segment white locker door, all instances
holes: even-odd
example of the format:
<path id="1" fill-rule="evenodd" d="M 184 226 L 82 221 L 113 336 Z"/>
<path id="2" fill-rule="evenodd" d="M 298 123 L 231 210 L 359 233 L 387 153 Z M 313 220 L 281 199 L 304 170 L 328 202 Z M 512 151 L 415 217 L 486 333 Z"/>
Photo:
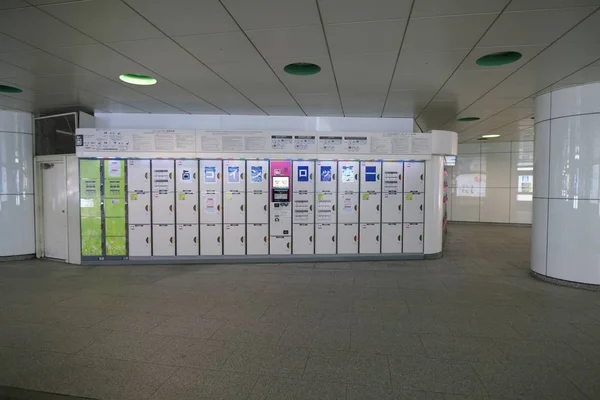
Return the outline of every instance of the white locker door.
<path id="1" fill-rule="evenodd" d="M 177 225 L 177 235 L 176 239 L 177 253 L 178 256 L 199 256 L 199 226 L 196 224 L 184 224 L 182 225 Z"/>
<path id="2" fill-rule="evenodd" d="M 413 253 L 422 254 L 424 250 L 423 243 L 423 224 L 419 223 L 404 223 L 403 242 L 403 253 Z"/>
<path id="3" fill-rule="evenodd" d="M 382 222 L 391 223 L 399 223 L 403 222 L 403 195 L 402 191 L 397 193 L 382 193 Z"/>
<path id="4" fill-rule="evenodd" d="M 128 192 L 150 192 L 150 160 L 128 160 L 127 174 L 128 178 Z"/>
<path id="5" fill-rule="evenodd" d="M 248 192 L 255 191 L 259 191 L 268 192 L 269 188 L 269 162 L 266 160 L 247 160 L 246 163 L 246 183 Z"/>
<path id="6" fill-rule="evenodd" d="M 152 172 L 152 193 L 163 193 L 174 192 L 174 160 L 161 160 L 153 159 L 151 164 Z"/>
<path id="7" fill-rule="evenodd" d="M 269 249 L 268 224 L 246 224 L 247 232 L 247 255 L 269 255 Z"/>
<path id="8" fill-rule="evenodd" d="M 223 191 L 229 191 L 246 192 L 246 187 L 245 179 L 246 175 L 245 172 L 246 168 L 244 160 L 225 160 L 223 162 L 224 178 Z"/>
<path id="9" fill-rule="evenodd" d="M 333 224 L 316 224 L 315 243 L 315 254 L 336 254 L 337 245 L 336 230 L 337 225 Z"/>
<path id="10" fill-rule="evenodd" d="M 129 256 L 131 257 L 142 256 L 147 257 L 152 255 L 152 244 L 151 240 L 152 234 L 151 229 L 151 225 L 129 225 L 129 235 L 128 239 L 129 247 Z"/>
<path id="11" fill-rule="evenodd" d="M 310 224 L 314 223 L 314 204 L 315 196 L 314 192 L 304 192 L 302 193 L 293 193 L 293 222 L 295 223 Z"/>
<path id="12" fill-rule="evenodd" d="M 152 234 L 153 256 L 175 256 L 175 225 L 152 225 Z"/>
<path id="13" fill-rule="evenodd" d="M 291 254 L 291 236 L 270 236 L 270 255 L 286 255 Z"/>
<path id="14" fill-rule="evenodd" d="M 337 161 L 317 161 L 315 174 L 316 178 L 316 192 L 331 192 L 335 193 L 337 190 L 337 180 L 336 182 L 337 174 Z"/>
<path id="15" fill-rule="evenodd" d="M 293 230 L 292 253 L 295 254 L 314 254 L 314 244 L 315 228 L 314 224 L 293 224 Z"/>
<path id="16" fill-rule="evenodd" d="M 338 175 L 339 179 L 338 190 L 339 193 L 350 192 L 359 192 L 359 171 L 360 167 L 358 161 L 338 161 Z"/>
<path id="17" fill-rule="evenodd" d="M 151 210 L 150 206 L 151 202 L 151 196 L 149 192 L 143 193 L 129 193 L 128 198 L 128 216 L 130 224 L 151 224 Z"/>
<path id="18" fill-rule="evenodd" d="M 247 212 L 247 223 L 262 224 L 268 224 L 269 217 L 269 213 L 268 206 L 269 202 L 268 191 L 262 192 L 247 192 L 247 202 L 246 206 Z"/>
<path id="19" fill-rule="evenodd" d="M 224 255 L 246 255 L 246 244 L 245 231 L 246 227 L 245 224 L 224 224 Z"/>
<path id="20" fill-rule="evenodd" d="M 374 192 L 381 192 L 381 162 L 373 161 L 361 161 L 361 184 L 360 191 L 363 192 L 371 191 Z"/>
<path id="21" fill-rule="evenodd" d="M 381 226 L 382 232 L 381 234 L 382 238 L 382 248 L 381 252 L 388 254 L 397 254 L 402 253 L 402 234 L 403 224 L 399 223 L 386 223 Z"/>
<path id="22" fill-rule="evenodd" d="M 338 224 L 338 254 L 357 254 L 358 252 L 359 239 L 358 235 L 359 225 L 357 224 Z"/>
<path id="23" fill-rule="evenodd" d="M 400 161 L 384 161 L 383 164 L 382 192 L 403 192 L 403 179 L 404 163 Z"/>
<path id="24" fill-rule="evenodd" d="M 199 173 L 200 177 L 200 191 L 209 192 L 218 192 L 222 191 L 222 160 L 200 160 L 200 169 Z"/>
<path id="25" fill-rule="evenodd" d="M 336 205 L 337 195 L 334 191 L 333 193 L 316 193 L 316 214 L 315 221 L 318 223 L 334 224 L 337 222 L 336 209 Z"/>
<path id="26" fill-rule="evenodd" d="M 360 253 L 369 254 L 376 254 L 380 253 L 380 224 L 361 224 L 360 237 Z"/>
<path id="27" fill-rule="evenodd" d="M 270 236 L 283 236 L 291 234 L 292 222 L 292 203 L 271 203 L 270 208 Z"/>
<path id="28" fill-rule="evenodd" d="M 152 220 L 153 224 L 175 224 L 175 219 L 174 205 L 175 193 L 169 193 L 163 194 L 155 193 L 153 194 L 151 210 L 152 208 Z"/>
<path id="29" fill-rule="evenodd" d="M 360 223 L 379 223 L 381 220 L 381 193 L 360 193 L 360 204 L 359 208 L 360 212 Z"/>
<path id="30" fill-rule="evenodd" d="M 424 192 L 424 186 L 425 162 L 404 162 L 404 192 Z"/>
<path id="31" fill-rule="evenodd" d="M 403 222 L 410 223 L 420 223 L 424 221 L 424 193 L 404 193 L 404 218 Z"/>
<path id="32" fill-rule="evenodd" d="M 213 224 L 222 222 L 222 192 L 217 192 L 215 193 L 201 193 L 200 198 L 200 222 L 203 224 Z"/>
<path id="33" fill-rule="evenodd" d="M 176 193 L 176 220 L 178 224 L 199 224 L 198 209 L 198 193 Z"/>
<path id="34" fill-rule="evenodd" d="M 200 255 L 222 255 L 222 245 L 223 241 L 222 236 L 222 224 L 200 224 Z"/>
<path id="35" fill-rule="evenodd" d="M 359 213 L 358 214 L 359 206 L 359 193 L 344 193 L 340 192 L 338 195 L 338 223 L 358 223 Z"/>
<path id="36" fill-rule="evenodd" d="M 198 192 L 198 160 L 176 160 L 175 164 L 176 166 L 176 192 L 194 193 Z"/>
<path id="37" fill-rule="evenodd" d="M 246 222 L 245 199 L 245 192 L 224 192 L 223 195 L 224 199 L 223 200 L 224 223 L 228 223 L 243 224 Z"/>
<path id="38" fill-rule="evenodd" d="M 315 170 L 314 172 L 315 165 L 314 161 L 293 161 L 293 185 L 292 190 L 295 192 L 299 192 L 303 191 L 310 192 L 315 192 L 315 182 L 314 184 Z"/>

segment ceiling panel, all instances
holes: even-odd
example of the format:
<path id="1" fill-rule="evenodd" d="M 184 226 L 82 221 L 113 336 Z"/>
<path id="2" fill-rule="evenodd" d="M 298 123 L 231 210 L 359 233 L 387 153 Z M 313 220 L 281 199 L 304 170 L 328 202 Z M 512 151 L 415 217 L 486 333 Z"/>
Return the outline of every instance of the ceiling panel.
<path id="1" fill-rule="evenodd" d="M 372 93 L 352 92 L 343 92 L 341 93 L 343 109 L 346 116 L 357 117 L 380 117 L 382 113 L 386 96 L 385 93 L 381 94 Z"/>
<path id="2" fill-rule="evenodd" d="M 2 0 L 0 3 L 0 10 L 16 8 L 26 7 L 30 6 L 23 0 Z"/>
<path id="3" fill-rule="evenodd" d="M 510 1 L 506 0 L 415 0 L 412 16 L 416 18 L 419 17 L 427 17 L 451 15 L 473 14 L 492 13 L 499 13 L 506 5 Z"/>
<path id="4" fill-rule="evenodd" d="M 258 92 L 262 91 L 266 93 L 270 91 L 278 91 L 283 87 L 276 76 L 265 62 L 261 60 L 262 61 L 256 62 L 230 63 L 224 64 L 215 64 L 211 66 L 215 72 L 243 93 L 247 91 L 252 92 Z M 250 79 L 247 77 L 253 77 Z"/>
<path id="5" fill-rule="evenodd" d="M 531 46 L 509 46 L 487 47 L 476 47 L 473 50 L 461 65 L 459 69 L 463 70 L 515 70 L 521 67 L 544 50 L 548 46 L 544 45 L 533 45 Z M 506 51 L 515 51 L 522 54 L 522 58 L 513 63 L 500 66 L 481 66 L 477 65 L 476 61 L 483 56 L 495 53 L 504 52 Z"/>
<path id="6" fill-rule="evenodd" d="M 50 78 L 42 76 L 33 76 L 7 79 L 10 84 L 15 85 L 23 89 L 27 89 L 27 92 L 38 94 L 45 94 L 60 93 L 66 90 L 69 90 L 77 87 L 77 75 L 68 74 L 66 75 L 54 75 Z"/>
<path id="7" fill-rule="evenodd" d="M 67 3 L 45 6 L 41 9 L 97 40 L 103 42 L 111 42 L 127 40 L 136 40 L 163 37 L 162 33 L 120 0 L 93 0 L 83 2 Z"/>
<path id="8" fill-rule="evenodd" d="M 101 95 L 109 99 L 129 104 L 129 102 L 138 101 L 144 101 L 150 99 L 145 95 L 140 93 L 132 89 L 132 86 L 126 86 L 98 75 L 89 73 L 89 74 L 77 75 L 73 76 L 73 86 Z"/>
<path id="9" fill-rule="evenodd" d="M 221 5 L 218 0 L 168 0 L 168 4 L 163 0 L 124 0 L 127 3 L 161 30 L 170 36 L 178 36 L 225 32 L 238 30 L 238 27 L 228 13 Z"/>
<path id="10" fill-rule="evenodd" d="M 244 30 L 251 30 L 270 29 L 282 27 L 301 26 L 315 25 L 320 22 L 315 0 L 253 0 L 250 6 L 247 0 L 223 0 L 221 1 Z"/>
<path id="11" fill-rule="evenodd" d="M 0 94 L 0 108 L 11 109 L 15 109 L 17 110 L 30 112 L 34 111 L 34 107 L 31 103 L 20 100 L 6 96 Z"/>
<path id="12" fill-rule="evenodd" d="M 62 3 L 77 2 L 82 0 L 25 0 L 32 5 L 44 5 Z"/>
<path id="13" fill-rule="evenodd" d="M 319 115 L 342 116 L 342 111 L 340 101 L 337 92 L 330 92 L 328 93 L 319 93 L 299 94 L 295 94 L 295 98 L 309 116 Z"/>
<path id="14" fill-rule="evenodd" d="M 398 52 L 401 44 L 406 24 L 406 20 L 390 20 L 388 21 L 350 23 L 330 25 L 326 25 L 325 28 L 330 49 L 332 55 L 359 54 L 375 53 Z"/>
<path id="15" fill-rule="evenodd" d="M 411 50 L 402 51 L 399 59 L 396 74 L 433 74 L 438 75 L 442 74 L 448 76 L 459 66 L 469 51 L 468 49 L 454 49 L 452 50 L 431 50 L 427 51 Z"/>
<path id="16" fill-rule="evenodd" d="M 258 62 L 263 60 L 246 37 L 241 31 L 216 34 L 198 35 L 174 38 L 176 41 L 201 61 L 208 65 L 223 63 L 252 62 Z"/>
<path id="17" fill-rule="evenodd" d="M 182 114 L 186 114 L 186 112 L 177 108 L 168 105 L 156 100 L 148 99 L 148 100 L 136 102 L 132 102 L 126 103 L 130 106 L 144 111 L 150 113 L 155 113 Z"/>
<path id="18" fill-rule="evenodd" d="M 82 69 L 77 67 L 71 63 L 63 60 L 44 51 L 39 50 L 0 54 L 0 60 L 10 63 L 39 75 L 51 75 L 74 74 L 85 72 Z"/>
<path id="19" fill-rule="evenodd" d="M 474 15 L 453 16 L 430 18 L 419 18 L 411 19 L 408 28 L 403 48 L 407 50 L 436 50 L 447 49 L 470 48 L 474 46 L 481 36 L 493 22 L 498 14 L 478 14 Z"/>
<path id="20" fill-rule="evenodd" d="M 333 64 L 340 90 L 348 92 L 380 93 L 385 97 L 390 83 L 397 55 L 394 53 L 383 53 L 379 54 L 333 56 Z"/>
<path id="21" fill-rule="evenodd" d="M 11 64 L 3 63 L 5 62 L 0 61 L 0 79 L 13 78 L 29 78 L 34 75 L 30 72 Z"/>
<path id="22" fill-rule="evenodd" d="M 392 84 L 392 90 L 433 90 L 437 91 L 449 77 L 451 73 L 446 73 L 442 72 L 434 74 L 432 73 L 428 74 L 426 73 L 406 74 L 400 72 L 401 65 L 399 65 L 394 77 Z"/>
<path id="23" fill-rule="evenodd" d="M 363 0 L 319 0 L 319 4 L 324 24 L 366 21 L 374 21 L 394 19 L 404 19 L 408 17 L 412 0 L 371 0 L 367 1 Z"/>
<path id="24" fill-rule="evenodd" d="M 271 30 L 247 31 L 248 36 L 265 59 L 271 59 L 295 57 L 299 62 L 305 57 L 312 57 L 327 56 L 328 53 L 321 25 L 314 25 L 314 26 L 279 28 Z"/>
<path id="25" fill-rule="evenodd" d="M 595 10 L 595 7 L 579 7 L 575 8 L 552 10 L 546 10 L 504 13 L 486 34 L 478 45 L 483 47 L 490 46 L 548 45 L 572 28 L 579 22 Z"/>
<path id="26" fill-rule="evenodd" d="M 43 48 L 62 46 L 72 46 L 96 43 L 94 40 L 57 20 L 53 17 L 34 7 L 0 11 L 0 25 L 2 32 L 32 45 Z"/>
<path id="27" fill-rule="evenodd" d="M 30 46 L 25 43 L 0 33 L 0 53 L 8 52 L 19 51 L 33 50 L 34 48 Z"/>
<path id="28" fill-rule="evenodd" d="M 297 59 L 282 59 L 268 60 L 269 64 L 292 94 L 326 93 L 331 92 L 337 93 L 337 89 L 329 58 L 327 57 L 319 57 L 317 58 L 303 58 L 302 61 L 316 64 L 321 67 L 321 72 L 315 75 L 310 76 L 294 75 L 289 74 L 284 71 L 284 67 L 289 64 L 297 61 Z"/>
<path id="29" fill-rule="evenodd" d="M 508 6 L 507 11 L 513 11 L 534 10 L 558 8 L 562 8 L 586 6 L 600 6 L 600 0 L 512 0 L 511 4 Z"/>

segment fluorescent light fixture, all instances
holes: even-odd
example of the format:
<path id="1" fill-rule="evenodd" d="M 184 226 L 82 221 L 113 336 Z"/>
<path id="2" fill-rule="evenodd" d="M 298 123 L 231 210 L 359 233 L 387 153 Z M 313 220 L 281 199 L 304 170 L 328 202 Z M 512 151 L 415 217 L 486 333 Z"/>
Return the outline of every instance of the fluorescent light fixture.
<path id="1" fill-rule="evenodd" d="M 123 81 L 135 85 L 143 85 L 147 86 L 156 84 L 157 80 L 154 78 L 146 75 L 138 74 L 133 74 L 129 73 L 127 74 L 122 74 L 119 78 Z"/>
<path id="2" fill-rule="evenodd" d="M 480 137 L 488 139 L 491 138 L 496 138 L 502 136 L 498 134 L 486 134 L 488 135 L 483 135 Z"/>
<path id="3" fill-rule="evenodd" d="M 532 167 L 518 167 L 517 170 L 520 171 L 533 171 L 534 168 Z"/>

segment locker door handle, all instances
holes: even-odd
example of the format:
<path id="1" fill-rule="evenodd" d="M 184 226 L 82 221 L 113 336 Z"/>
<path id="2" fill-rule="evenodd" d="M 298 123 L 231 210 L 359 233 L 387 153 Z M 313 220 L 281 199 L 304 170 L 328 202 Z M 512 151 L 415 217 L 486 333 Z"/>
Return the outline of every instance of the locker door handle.
<path id="1" fill-rule="evenodd" d="M 242 243 L 244 243 L 244 237 L 242 236 L 240 240 L 241 240 Z"/>
<path id="2" fill-rule="evenodd" d="M 169 209 L 172 213 L 173 209 L 173 206 L 171 205 L 170 204 Z"/>
<path id="3" fill-rule="evenodd" d="M 402 240 L 402 236 L 400 235 L 399 234 L 397 238 L 400 243 Z"/>
<path id="4" fill-rule="evenodd" d="M 268 177 L 266 172 L 264 175 L 264 180 L 267 180 Z"/>
<path id="5" fill-rule="evenodd" d="M 377 212 L 378 211 L 380 210 L 380 206 L 378 204 L 376 207 Z"/>
<path id="6" fill-rule="evenodd" d="M 221 236 L 217 237 L 217 242 L 220 243 L 221 243 L 221 237 L 219 237 Z"/>
<path id="7" fill-rule="evenodd" d="M 145 176 L 145 179 L 148 179 L 149 178 L 149 174 L 147 171 L 144 176 Z"/>
<path id="8" fill-rule="evenodd" d="M 336 178 L 336 174 L 332 174 L 332 178 L 335 182 Z"/>
<path id="9" fill-rule="evenodd" d="M 310 205 L 309 207 L 310 211 L 313 211 L 313 205 Z"/>
<path id="10" fill-rule="evenodd" d="M 145 242 L 149 244 L 150 242 L 149 237 L 148 236 L 145 241 L 147 241 Z"/>
<path id="11" fill-rule="evenodd" d="M 219 173 L 217 173 L 217 179 L 221 179 L 221 174 Z"/>
<path id="12" fill-rule="evenodd" d="M 312 244 L 313 240 L 313 236 L 310 236 L 309 239 L 309 240 Z"/>
<path id="13" fill-rule="evenodd" d="M 400 204 L 398 207 L 399 212 L 400 211 L 402 211 L 402 207 Z"/>
<path id="14" fill-rule="evenodd" d="M 377 174 L 377 180 L 380 180 L 380 174 Z"/>
<path id="15" fill-rule="evenodd" d="M 197 243 L 197 237 L 194 237 L 193 240 L 194 243 Z"/>
<path id="16" fill-rule="evenodd" d="M 244 211 L 244 205 L 241 205 L 240 207 L 241 211 Z"/>
<path id="17" fill-rule="evenodd" d="M 379 242 L 379 235 L 376 236 L 376 241 Z"/>
<path id="18" fill-rule="evenodd" d="M 423 180 L 424 179 L 424 175 L 422 173 L 420 176 L 420 180 Z"/>
<path id="19" fill-rule="evenodd" d="M 264 207 L 264 211 L 267 211 L 267 205 L 264 205 L 263 209 Z"/>
<path id="20" fill-rule="evenodd" d="M 192 173 L 194 174 L 192 175 L 194 179 L 197 179 L 197 174 L 196 173 Z"/>
<path id="21" fill-rule="evenodd" d="M 355 180 L 358 180 L 358 174 L 355 174 Z"/>
<path id="22" fill-rule="evenodd" d="M 173 173 L 171 173 L 173 172 L 169 173 L 169 179 L 172 179 L 173 177 Z"/>
<path id="23" fill-rule="evenodd" d="M 402 180 L 402 174 L 399 174 L 399 178 L 397 179 Z"/>
<path id="24" fill-rule="evenodd" d="M 332 242 L 335 242 L 335 236 L 332 236 Z"/>
<path id="25" fill-rule="evenodd" d="M 221 211 L 221 205 L 217 205 L 217 210 L 220 211 Z"/>
<path id="26" fill-rule="evenodd" d="M 335 211 L 335 205 L 333 205 L 332 208 L 333 211 Z"/>
<path id="27" fill-rule="evenodd" d="M 174 243 L 174 238 L 172 237 L 170 237 L 169 241 L 171 242 L 169 243 Z"/>
<path id="28" fill-rule="evenodd" d="M 194 211 L 197 211 L 197 205 L 194 205 L 193 208 Z"/>
<path id="29" fill-rule="evenodd" d="M 240 173 L 240 179 L 243 180 L 244 178 L 244 173 Z"/>
<path id="30" fill-rule="evenodd" d="M 266 244 L 268 240 L 268 237 L 266 236 L 264 236 L 264 239 L 263 239 Z"/>
<path id="31" fill-rule="evenodd" d="M 420 241 L 422 241 L 423 237 L 423 235 L 420 235 L 419 238 Z"/>
<path id="32" fill-rule="evenodd" d="M 358 241 L 358 237 L 355 235 L 353 239 L 354 239 L 354 242 L 357 242 Z"/>
<path id="33" fill-rule="evenodd" d="M 309 176 L 311 177 L 309 178 L 312 182 L 313 178 L 313 175 L 311 172 Z"/>
<path id="34" fill-rule="evenodd" d="M 286 245 L 286 246 L 289 250 L 290 247 L 290 245 L 289 241 Z"/>
<path id="35" fill-rule="evenodd" d="M 145 208 L 145 209 L 148 213 L 149 209 L 149 205 L 146 205 Z"/>
<path id="36" fill-rule="evenodd" d="M 423 205 L 420 205 L 420 209 L 422 212 L 423 208 Z"/>
<path id="37" fill-rule="evenodd" d="M 358 211 L 358 205 L 355 205 L 354 207 L 355 211 Z"/>

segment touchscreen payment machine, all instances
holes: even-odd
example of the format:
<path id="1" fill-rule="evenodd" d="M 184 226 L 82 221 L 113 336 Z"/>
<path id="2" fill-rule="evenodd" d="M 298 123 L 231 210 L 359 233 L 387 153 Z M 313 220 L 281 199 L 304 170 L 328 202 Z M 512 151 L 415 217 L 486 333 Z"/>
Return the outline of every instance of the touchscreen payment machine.
<path id="1" fill-rule="evenodd" d="M 292 161 L 271 161 L 270 171 L 271 173 L 270 192 L 270 236 L 291 236 L 292 218 L 291 193 L 292 193 L 291 181 L 292 171 Z"/>

